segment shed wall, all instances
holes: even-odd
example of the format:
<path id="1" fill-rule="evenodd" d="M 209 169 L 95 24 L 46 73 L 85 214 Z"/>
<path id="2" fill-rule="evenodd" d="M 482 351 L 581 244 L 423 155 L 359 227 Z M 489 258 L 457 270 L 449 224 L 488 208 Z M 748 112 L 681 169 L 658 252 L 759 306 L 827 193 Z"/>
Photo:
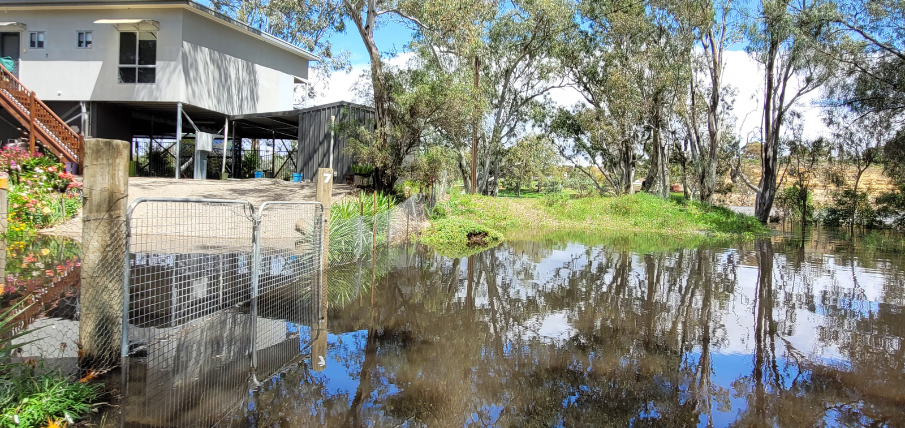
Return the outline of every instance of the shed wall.
<path id="1" fill-rule="evenodd" d="M 330 155 L 331 116 L 335 116 L 339 131 L 335 132 L 333 150 L 333 168 L 337 175 L 337 179 L 342 180 L 342 175 L 351 173 L 352 157 L 345 152 L 346 144 L 360 126 L 373 127 L 374 114 L 372 110 L 348 104 L 341 104 L 299 114 L 299 135 L 297 172 L 301 172 L 306 180 L 311 180 L 319 167 L 328 167 Z"/>

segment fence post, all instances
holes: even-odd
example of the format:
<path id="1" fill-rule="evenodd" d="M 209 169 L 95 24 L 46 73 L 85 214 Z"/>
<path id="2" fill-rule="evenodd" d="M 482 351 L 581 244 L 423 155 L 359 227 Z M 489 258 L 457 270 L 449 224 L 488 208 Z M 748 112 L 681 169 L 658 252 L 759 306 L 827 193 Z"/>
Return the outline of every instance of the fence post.
<path id="1" fill-rule="evenodd" d="M 5 172 L 0 172 L 0 235 L 6 236 L 8 230 L 8 174 Z M 6 280 L 6 239 L 0 239 L 0 280 L 5 288 Z"/>
<path id="2" fill-rule="evenodd" d="M 124 285 L 123 258 L 127 250 L 125 232 L 128 184 L 129 142 L 116 140 L 94 139 L 86 141 L 83 169 L 84 185 L 81 284 L 79 338 L 81 346 L 79 363 L 82 368 L 97 367 L 109 367 L 119 359 L 122 344 L 123 318 Z"/>
<path id="3" fill-rule="evenodd" d="M 250 305 L 252 338 L 251 339 L 251 372 L 254 383 L 258 383 L 256 376 L 257 362 L 257 320 L 258 316 L 257 307 L 257 302 L 259 294 L 260 274 L 260 268 L 261 224 L 262 214 L 259 210 L 254 215 L 252 242 L 252 259 L 251 282 L 251 296 Z"/>
<path id="4" fill-rule="evenodd" d="M 321 271 L 320 284 L 320 298 L 316 328 L 311 329 L 312 352 L 311 360 L 312 370 L 319 371 L 326 369 L 327 341 L 327 322 L 326 315 L 328 307 L 327 292 L 327 269 L 329 261 L 330 208 L 332 204 L 333 172 L 332 168 L 319 168 L 315 177 L 316 189 L 316 201 L 323 205 L 323 227 Z"/>

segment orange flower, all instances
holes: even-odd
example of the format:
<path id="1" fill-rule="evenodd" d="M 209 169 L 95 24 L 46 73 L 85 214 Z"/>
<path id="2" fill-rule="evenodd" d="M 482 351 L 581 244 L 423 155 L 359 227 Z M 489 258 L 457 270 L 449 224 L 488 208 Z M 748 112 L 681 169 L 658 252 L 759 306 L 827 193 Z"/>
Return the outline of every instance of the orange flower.
<path id="1" fill-rule="evenodd" d="M 46 428 L 66 428 L 66 423 L 62 421 L 58 421 L 48 418 Z"/>

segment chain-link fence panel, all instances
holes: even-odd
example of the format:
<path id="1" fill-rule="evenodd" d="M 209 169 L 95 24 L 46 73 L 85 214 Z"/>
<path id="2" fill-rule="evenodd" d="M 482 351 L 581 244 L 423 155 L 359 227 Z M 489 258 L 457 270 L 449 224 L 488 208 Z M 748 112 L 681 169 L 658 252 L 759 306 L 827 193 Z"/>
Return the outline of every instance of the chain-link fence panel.
<path id="1" fill-rule="evenodd" d="M 123 299 L 123 264 L 126 251 L 126 211 L 127 195 L 98 189 L 86 188 L 82 226 L 81 265 L 81 280 L 79 302 L 79 367 L 103 372 L 120 364 L 120 345 L 122 341 L 122 314 L 121 310 Z"/>
<path id="2" fill-rule="evenodd" d="M 424 198 L 421 194 L 416 194 L 400 204 L 394 207 L 388 212 L 387 227 L 387 241 L 391 244 L 409 240 L 414 235 L 418 234 L 426 223 L 427 219 L 427 214 Z"/>
<path id="3" fill-rule="evenodd" d="M 265 379 L 298 356 L 308 347 L 312 329 L 316 329 L 322 308 L 321 277 L 323 262 L 322 246 L 324 230 L 324 212 L 322 204 L 307 202 L 265 202 L 260 208 L 257 242 L 257 292 L 252 312 L 256 314 L 254 331 L 255 373 L 258 379 Z"/>
<path id="4" fill-rule="evenodd" d="M 129 250 L 119 271 L 127 271 L 128 294 L 124 300 L 125 339 L 122 343 L 124 394 L 122 404 L 124 426 L 211 426 L 227 411 L 241 401 L 247 383 L 255 320 L 252 312 L 254 255 L 253 235 L 255 216 L 253 205 L 243 201 L 175 199 L 138 199 L 129 209 Z"/>

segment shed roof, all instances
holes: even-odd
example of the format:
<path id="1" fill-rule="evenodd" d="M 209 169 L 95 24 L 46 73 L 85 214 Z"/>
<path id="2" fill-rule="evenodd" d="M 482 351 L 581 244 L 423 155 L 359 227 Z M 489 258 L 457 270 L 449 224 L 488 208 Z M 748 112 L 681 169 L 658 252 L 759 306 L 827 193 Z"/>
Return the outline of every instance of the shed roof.
<path id="1" fill-rule="evenodd" d="M 319 111 L 333 108 L 338 106 L 373 111 L 372 107 L 344 101 L 335 102 L 306 108 L 283 111 L 247 114 L 230 116 L 230 120 L 235 123 L 236 134 L 246 138 L 264 138 L 297 139 L 300 118 L 307 114 L 315 113 Z"/>
<path id="2" fill-rule="evenodd" d="M 181 7 L 192 11 L 213 20 L 217 20 L 245 33 L 311 61 L 320 61 L 318 56 L 306 50 L 285 41 L 273 35 L 250 26 L 198 3 L 193 0 L 0 0 L 0 9 L 57 9 L 69 7 L 74 8 L 106 8 L 120 6 L 134 8 L 148 8 Z"/>

